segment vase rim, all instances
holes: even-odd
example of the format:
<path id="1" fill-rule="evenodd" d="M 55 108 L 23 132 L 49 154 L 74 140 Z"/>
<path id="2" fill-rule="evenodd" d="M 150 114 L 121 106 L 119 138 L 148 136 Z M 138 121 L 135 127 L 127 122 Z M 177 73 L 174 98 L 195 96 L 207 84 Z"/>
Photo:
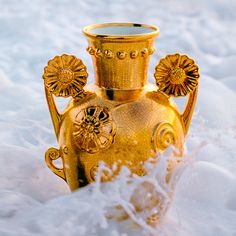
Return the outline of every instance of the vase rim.
<path id="1" fill-rule="evenodd" d="M 87 26 L 83 28 L 83 32 L 87 37 L 92 38 L 99 38 L 120 40 L 129 40 L 129 39 L 133 40 L 137 40 L 149 38 L 153 38 L 159 34 L 160 30 L 156 27 L 152 25 L 143 24 L 135 23 L 104 23 L 102 24 L 95 24 Z"/>

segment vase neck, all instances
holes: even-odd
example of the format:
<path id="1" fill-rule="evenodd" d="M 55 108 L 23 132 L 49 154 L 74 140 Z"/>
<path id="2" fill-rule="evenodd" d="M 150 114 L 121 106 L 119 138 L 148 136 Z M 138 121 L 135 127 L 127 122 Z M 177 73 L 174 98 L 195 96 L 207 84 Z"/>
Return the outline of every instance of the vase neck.
<path id="1" fill-rule="evenodd" d="M 84 32 L 87 37 L 89 44 L 87 49 L 93 59 L 96 82 L 97 85 L 102 88 L 116 90 L 132 90 L 141 89 L 146 85 L 149 59 L 150 56 L 154 51 L 152 44 L 154 39 L 159 31 L 158 32 L 150 27 L 138 25 L 140 29 L 135 29 L 138 27 L 131 24 L 125 24 L 106 27 L 108 26 L 106 25 L 99 31 L 104 33 L 104 29 L 112 27 L 113 34 L 109 35 L 103 35 L 95 34 L 91 29 L 95 28 L 97 33 L 99 27 L 93 26 L 88 29 L 85 29 Z M 131 34 L 127 35 L 121 34 L 120 30 L 127 30 L 129 27 L 131 31 Z M 132 29 L 136 33 L 140 30 L 146 30 L 145 33 L 132 34 Z M 114 33 L 116 27 L 120 27 L 116 32 L 120 31 L 118 34 Z"/>

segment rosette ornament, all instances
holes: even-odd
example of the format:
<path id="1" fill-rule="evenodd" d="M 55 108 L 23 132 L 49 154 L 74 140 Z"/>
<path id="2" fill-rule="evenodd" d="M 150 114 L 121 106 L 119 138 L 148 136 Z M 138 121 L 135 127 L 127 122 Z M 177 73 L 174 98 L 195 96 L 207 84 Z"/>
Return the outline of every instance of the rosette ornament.
<path id="1" fill-rule="evenodd" d="M 77 146 L 80 150 L 85 151 L 89 153 L 95 153 L 108 148 L 112 143 L 114 139 L 115 133 L 116 133 L 115 124 L 112 119 L 108 109 L 98 106 L 91 106 L 82 110 L 78 114 L 75 120 L 73 134 L 74 139 Z"/>
<path id="2" fill-rule="evenodd" d="M 70 96 L 75 97 L 83 92 L 83 88 L 86 84 L 88 75 L 86 69 L 86 67 L 80 59 L 72 55 L 63 54 L 62 56 L 56 56 L 51 60 L 49 61 L 47 66 L 45 67 L 43 77 L 45 86 L 48 90 L 48 91 L 56 96 L 61 97 L 68 97 Z"/>
<path id="3" fill-rule="evenodd" d="M 156 83 L 159 88 L 159 90 L 169 96 L 173 96 L 177 97 L 181 96 L 185 96 L 196 89 L 198 85 L 198 80 L 199 76 L 198 67 L 194 61 L 185 55 L 181 55 L 177 53 L 178 54 L 168 55 L 164 58 L 161 59 L 159 63 L 156 67 L 154 76 L 156 80 Z"/>

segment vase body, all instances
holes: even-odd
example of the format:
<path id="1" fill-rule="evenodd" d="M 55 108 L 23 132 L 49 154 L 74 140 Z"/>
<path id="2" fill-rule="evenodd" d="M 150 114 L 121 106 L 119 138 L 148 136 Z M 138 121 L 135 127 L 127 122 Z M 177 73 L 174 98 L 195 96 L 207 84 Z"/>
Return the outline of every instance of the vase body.
<path id="1" fill-rule="evenodd" d="M 157 85 L 147 83 L 147 76 L 149 57 L 154 52 L 153 41 L 160 31 L 156 27 L 134 24 L 106 24 L 86 27 L 84 33 L 88 40 L 89 45 L 87 50 L 93 59 L 95 74 L 95 84 L 83 87 L 86 74 L 83 64 L 71 57 L 65 55 L 51 63 L 55 68 L 59 68 L 58 79 L 60 86 L 67 89 L 59 90 L 52 83 L 52 69 L 46 68 L 45 85 L 47 99 L 60 149 L 50 148 L 46 154 L 47 163 L 54 173 L 65 179 L 72 191 L 93 182 L 96 178 L 98 167 L 101 161 L 114 171 L 105 171 L 101 176 L 101 181 L 109 181 L 115 178 L 122 166 L 127 166 L 133 174 L 141 176 L 146 174 L 144 164 L 150 157 L 158 162 L 158 155 L 164 151 L 171 145 L 175 146 L 178 156 L 182 156 L 185 138 L 195 102 L 195 94 L 191 93 L 192 98 L 188 102 L 184 114 L 180 114 L 175 104 L 169 94 L 159 90 Z M 57 111 L 52 94 L 67 96 L 72 89 L 76 92 L 63 113 Z M 175 68 L 170 73 L 173 84 L 177 77 L 181 79 L 182 71 Z M 56 168 L 52 161 L 58 158 L 62 158 L 63 168 Z M 77 80 L 73 83 L 71 82 L 77 75 Z M 64 68 L 67 62 L 69 68 Z M 59 66 L 54 66 L 57 61 Z M 171 174 L 171 167 L 168 173 Z"/>
<path id="2" fill-rule="evenodd" d="M 115 163 L 120 166 L 124 165 L 130 168 L 131 172 L 140 175 L 144 175 L 145 171 L 143 163 L 151 157 L 155 158 L 158 151 L 162 151 L 173 143 L 181 153 L 184 141 L 184 132 L 180 117 L 176 109 L 163 94 L 153 91 L 151 86 L 147 86 L 135 96 L 135 98 L 124 101 L 110 99 L 105 90 L 101 88 L 96 88 L 94 92 L 78 102 L 71 101 L 68 107 L 65 111 L 59 134 L 59 144 L 61 149 L 67 151 L 63 153 L 64 170 L 66 174 L 66 179 L 72 191 L 80 186 L 91 182 L 95 180 L 97 168 L 101 160 L 110 167 Z M 158 140 L 162 132 L 170 134 L 165 140 Z M 89 127 L 94 133 L 96 124 L 99 134 L 89 136 Z M 90 119 L 87 124 L 82 129 L 84 119 Z M 103 176 L 109 180 L 113 176 Z M 76 137 L 76 132 L 80 132 Z M 78 128 L 75 127 L 78 123 Z"/>

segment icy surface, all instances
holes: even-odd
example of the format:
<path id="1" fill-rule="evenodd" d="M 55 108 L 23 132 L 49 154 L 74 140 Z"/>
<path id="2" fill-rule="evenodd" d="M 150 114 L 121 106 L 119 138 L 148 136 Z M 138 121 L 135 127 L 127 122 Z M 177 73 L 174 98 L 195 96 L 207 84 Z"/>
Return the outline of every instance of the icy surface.
<path id="1" fill-rule="evenodd" d="M 118 1 L 100 0 L 75 1 L 39 0 L 32 1 L 0 0 L 0 115 L 0 235 L 27 235 L 88 235 L 115 236 L 138 235 L 213 236 L 236 236 L 236 79 L 235 75 L 236 55 L 236 2 L 227 0 L 200 0 L 186 1 L 163 0 L 151 1 L 133 0 L 129 1 L 123 0 Z M 86 52 L 87 43 L 81 32 L 82 28 L 88 24 L 104 22 L 133 22 L 153 24 L 161 28 L 161 33 L 156 42 L 157 52 L 151 57 L 149 72 L 150 81 L 153 81 L 154 66 L 163 55 L 177 51 L 186 53 L 195 58 L 201 69 L 201 77 L 198 102 L 186 146 L 187 154 L 190 160 L 176 187 L 174 200 L 166 216 L 156 228 L 152 229 L 143 223 L 141 218 L 131 218 L 123 223 L 105 219 L 106 209 L 117 202 L 128 207 L 127 197 L 133 188 L 127 186 L 127 181 L 125 177 L 103 191 L 96 185 L 85 188 L 70 195 L 65 183 L 49 171 L 44 162 L 44 151 L 51 146 L 57 147 L 45 100 L 41 76 L 46 62 L 55 55 L 63 53 L 74 54 L 83 59 L 88 68 L 90 76 L 89 81 L 93 81 L 93 70 L 90 56 Z"/>

